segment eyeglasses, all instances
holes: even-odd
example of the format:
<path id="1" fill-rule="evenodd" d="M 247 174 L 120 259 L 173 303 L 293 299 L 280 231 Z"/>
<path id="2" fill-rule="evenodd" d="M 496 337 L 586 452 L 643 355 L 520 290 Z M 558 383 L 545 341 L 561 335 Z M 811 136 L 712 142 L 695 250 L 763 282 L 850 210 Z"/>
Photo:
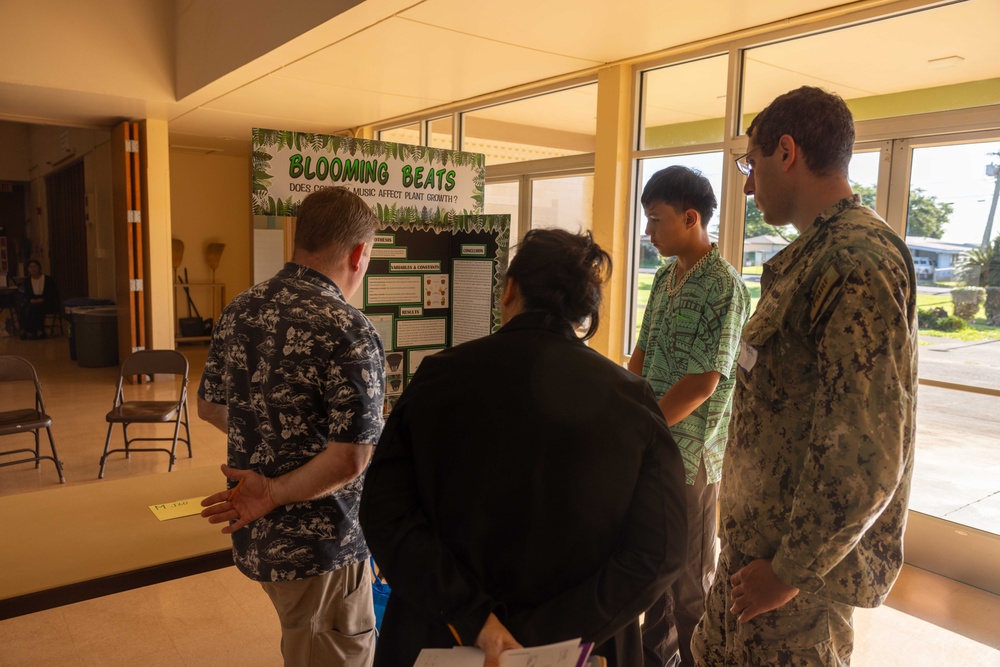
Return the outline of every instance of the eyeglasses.
<path id="1" fill-rule="evenodd" d="M 748 156 L 761 148 L 758 146 L 737 158 L 734 161 L 738 169 L 743 175 L 748 176 L 752 173 L 753 167 L 747 160 Z"/>

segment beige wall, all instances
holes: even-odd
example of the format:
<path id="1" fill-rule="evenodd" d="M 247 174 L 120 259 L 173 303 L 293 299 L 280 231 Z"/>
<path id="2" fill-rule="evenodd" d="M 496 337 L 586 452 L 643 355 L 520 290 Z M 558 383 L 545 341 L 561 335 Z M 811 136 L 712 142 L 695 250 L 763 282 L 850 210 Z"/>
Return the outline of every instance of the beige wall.
<path id="1" fill-rule="evenodd" d="M 103 111 L 81 114 L 90 117 L 91 124 L 114 125 L 113 113 L 108 117 L 105 104 L 112 102 L 103 96 L 118 96 L 130 107 L 122 115 L 140 117 L 150 112 L 142 101 L 170 102 L 174 100 L 174 2 L 136 2 L 132 0 L 101 0 L 97 2 L 81 2 L 77 0 L 47 0 L 43 2 L 5 2 L 0 5 L 5 30 L 0 45 L 0 57 L 4 83 L 80 91 L 80 95 L 94 97 L 86 108 Z M 52 124 L 75 116 L 67 110 L 66 118 L 47 118 Z M 74 122 L 87 122 L 77 114 Z"/>
<path id="2" fill-rule="evenodd" d="M 28 126 L 20 123 L 0 122 L 0 181 L 29 181 L 29 143 Z"/>
<path id="3" fill-rule="evenodd" d="M 211 282 L 211 270 L 204 256 L 208 243 L 224 243 L 225 247 L 215 277 L 216 282 L 225 283 L 226 301 L 251 286 L 252 257 L 251 252 L 252 222 L 250 207 L 249 158 L 195 153 L 173 149 L 170 154 L 170 165 L 172 236 L 183 241 L 185 247 L 181 269 L 187 268 L 190 282 Z M 192 297 L 203 317 L 213 316 L 208 288 L 191 288 Z M 187 306 L 182 291 L 178 291 L 177 316 L 187 317 Z"/>

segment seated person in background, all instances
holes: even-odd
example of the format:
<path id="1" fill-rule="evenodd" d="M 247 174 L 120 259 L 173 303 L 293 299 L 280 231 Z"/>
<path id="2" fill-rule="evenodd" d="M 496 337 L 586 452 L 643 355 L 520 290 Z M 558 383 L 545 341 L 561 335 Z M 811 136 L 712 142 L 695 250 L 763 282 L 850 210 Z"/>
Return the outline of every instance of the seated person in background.
<path id="1" fill-rule="evenodd" d="M 588 339 L 597 330 L 602 284 L 610 272 L 610 258 L 590 237 L 555 229 L 530 230 L 509 267 L 501 301 L 501 328 L 498 333 L 451 348 L 424 359 L 390 415 L 371 462 L 362 496 L 360 519 L 370 550 L 392 587 L 375 656 L 375 667 L 412 665 L 421 649 L 476 645 L 485 651 L 487 667 L 495 665 L 502 650 L 578 638 L 596 643 L 595 654 L 604 656 L 612 667 L 642 665 L 642 650 L 638 616 L 667 589 L 683 566 L 686 528 L 683 464 L 648 383 L 586 346 L 573 329 L 583 324 Z"/>
<path id="2" fill-rule="evenodd" d="M 19 336 L 23 339 L 36 339 L 45 338 L 44 323 L 45 314 L 57 307 L 58 301 L 54 282 L 42 272 L 41 264 L 35 259 L 29 261 L 27 265 L 28 275 L 23 281 L 23 303 L 20 316 L 21 331 Z"/>

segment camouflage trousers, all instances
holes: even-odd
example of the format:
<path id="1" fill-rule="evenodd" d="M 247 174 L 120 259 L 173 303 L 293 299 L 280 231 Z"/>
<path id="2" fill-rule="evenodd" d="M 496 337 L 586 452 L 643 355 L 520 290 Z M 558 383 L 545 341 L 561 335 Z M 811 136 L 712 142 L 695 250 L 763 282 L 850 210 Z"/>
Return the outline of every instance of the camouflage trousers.
<path id="1" fill-rule="evenodd" d="M 803 591 L 779 609 L 760 615 L 741 625 L 730 611 L 732 603 L 730 576 L 753 560 L 724 546 L 714 582 L 707 601 L 705 614 L 696 628 L 691 645 L 697 667 L 848 667 L 853 647 L 853 606 L 833 602 Z"/>

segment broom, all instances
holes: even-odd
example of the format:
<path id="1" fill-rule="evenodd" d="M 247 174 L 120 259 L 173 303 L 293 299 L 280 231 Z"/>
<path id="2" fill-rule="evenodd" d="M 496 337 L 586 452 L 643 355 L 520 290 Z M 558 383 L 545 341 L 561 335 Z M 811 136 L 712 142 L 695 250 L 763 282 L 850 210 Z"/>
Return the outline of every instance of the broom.
<path id="1" fill-rule="evenodd" d="M 184 251 L 184 243 L 180 239 L 172 238 L 172 263 L 175 274 L 175 283 L 178 282 L 178 278 L 177 269 L 181 267 Z"/>
<path id="2" fill-rule="evenodd" d="M 215 272 L 219 265 L 225 244 L 221 243 L 209 243 L 206 248 L 206 260 L 212 271 L 212 278 L 211 282 L 214 284 L 216 282 L 215 277 Z"/>

